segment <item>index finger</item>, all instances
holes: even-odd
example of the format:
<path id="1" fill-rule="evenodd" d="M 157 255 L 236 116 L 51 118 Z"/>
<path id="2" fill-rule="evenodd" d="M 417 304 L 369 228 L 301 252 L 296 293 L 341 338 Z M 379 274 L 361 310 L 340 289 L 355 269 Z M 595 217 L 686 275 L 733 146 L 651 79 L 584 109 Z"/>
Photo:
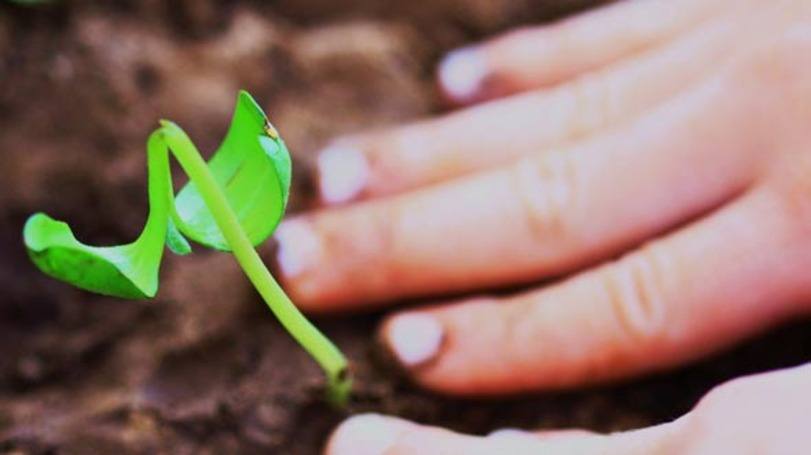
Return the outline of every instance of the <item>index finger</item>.
<path id="1" fill-rule="evenodd" d="M 605 66 L 628 56 L 656 46 L 696 26 L 719 10 L 719 6 L 726 4 L 724 0 L 627 0 L 596 9 L 553 24 L 517 30 L 478 45 L 451 51 L 439 66 L 438 79 L 440 87 L 450 101 L 461 104 L 480 101 L 539 87 L 553 85 Z"/>

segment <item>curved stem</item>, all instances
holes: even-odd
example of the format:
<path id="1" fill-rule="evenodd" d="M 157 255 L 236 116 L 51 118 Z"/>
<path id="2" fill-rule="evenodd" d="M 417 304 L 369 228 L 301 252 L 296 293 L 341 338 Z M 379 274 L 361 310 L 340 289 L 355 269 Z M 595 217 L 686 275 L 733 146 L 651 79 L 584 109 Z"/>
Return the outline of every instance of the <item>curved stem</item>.
<path id="1" fill-rule="evenodd" d="M 242 228 L 226 197 L 197 149 L 188 137 L 175 131 L 167 132 L 164 124 L 164 137 L 177 160 L 194 184 L 230 247 L 234 256 L 267 305 L 285 328 L 316 361 L 326 373 L 328 378 L 328 400 L 335 404 L 342 405 L 347 401 L 351 385 L 346 359 L 333 343 L 327 338 L 301 313 L 284 292 L 268 270 Z"/>

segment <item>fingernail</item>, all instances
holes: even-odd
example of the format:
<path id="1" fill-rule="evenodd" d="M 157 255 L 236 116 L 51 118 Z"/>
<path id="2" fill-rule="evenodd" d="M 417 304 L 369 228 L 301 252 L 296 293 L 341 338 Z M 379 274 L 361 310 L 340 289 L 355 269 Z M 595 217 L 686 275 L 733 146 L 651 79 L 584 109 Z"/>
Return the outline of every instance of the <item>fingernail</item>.
<path id="1" fill-rule="evenodd" d="M 435 357 L 438 353 L 444 337 L 444 328 L 435 317 L 424 314 L 406 314 L 394 317 L 390 322 L 385 333 L 386 341 L 394 355 L 401 364 L 410 368 L 423 364 Z"/>
<path id="2" fill-rule="evenodd" d="M 369 165 L 363 153 L 356 148 L 346 145 L 332 145 L 318 153 L 317 165 L 319 189 L 322 200 L 327 203 L 342 203 L 356 198 L 366 185 L 369 177 Z"/>
<path id="3" fill-rule="evenodd" d="M 474 47 L 466 47 L 451 52 L 439 63 L 438 75 L 439 81 L 446 94 L 457 100 L 464 101 L 474 98 L 482 87 L 488 71 L 485 61 L 480 52 Z"/>
<path id="4" fill-rule="evenodd" d="M 316 266 L 322 254 L 322 246 L 320 237 L 316 234 L 308 222 L 298 219 L 292 219 L 282 222 L 278 227 L 274 236 L 278 246 L 276 260 L 282 276 L 290 278 L 297 276 Z"/>
<path id="5" fill-rule="evenodd" d="M 362 414 L 349 419 L 338 428 L 330 439 L 326 453 L 330 455 L 382 455 L 395 444 L 398 436 L 404 429 L 405 422 L 395 419 L 375 414 Z"/>

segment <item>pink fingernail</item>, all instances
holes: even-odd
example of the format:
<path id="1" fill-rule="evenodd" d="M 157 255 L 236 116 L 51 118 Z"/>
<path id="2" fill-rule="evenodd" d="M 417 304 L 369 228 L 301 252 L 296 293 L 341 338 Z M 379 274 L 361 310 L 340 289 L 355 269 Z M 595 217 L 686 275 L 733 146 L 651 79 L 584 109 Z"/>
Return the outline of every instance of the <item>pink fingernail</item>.
<path id="1" fill-rule="evenodd" d="M 276 258 L 281 274 L 285 277 L 291 278 L 299 275 L 312 268 L 317 266 L 323 251 L 320 237 L 314 231 L 308 222 L 300 219 L 291 219 L 281 223 L 277 229 L 274 236 L 278 244 L 278 249 Z"/>
<path id="2" fill-rule="evenodd" d="M 457 101 L 467 101 L 476 97 L 483 85 L 488 72 L 486 63 L 480 52 L 474 47 L 466 47 L 450 52 L 442 61 L 439 66 L 438 73 L 439 82 L 446 93 Z"/>
<path id="3" fill-rule="evenodd" d="M 332 204 L 347 202 L 357 197 L 367 184 L 369 177 L 369 166 L 366 158 L 360 150 L 351 146 L 337 144 L 328 147 L 320 152 L 317 159 L 318 183 L 321 197 L 324 202 Z"/>
<path id="4" fill-rule="evenodd" d="M 440 322 L 434 317 L 426 314 L 415 314 L 396 315 L 389 324 L 385 334 L 386 340 L 391 350 L 402 365 L 410 368 L 423 364 L 436 356 L 439 352 L 444 336 L 444 329 Z"/>
<path id="5" fill-rule="evenodd" d="M 331 439 L 326 452 L 329 455 L 381 455 L 387 452 L 396 442 L 397 438 L 404 429 L 405 423 L 396 419 L 374 414 L 362 414 L 350 418 L 339 427 Z"/>

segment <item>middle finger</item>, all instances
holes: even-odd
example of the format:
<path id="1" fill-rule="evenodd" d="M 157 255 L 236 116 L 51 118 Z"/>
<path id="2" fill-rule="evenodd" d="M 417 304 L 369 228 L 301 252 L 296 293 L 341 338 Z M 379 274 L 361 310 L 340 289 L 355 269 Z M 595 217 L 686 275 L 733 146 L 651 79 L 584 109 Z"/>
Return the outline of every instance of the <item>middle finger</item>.
<path id="1" fill-rule="evenodd" d="M 620 252 L 676 224 L 725 202 L 746 187 L 754 173 L 754 142 L 741 129 L 758 130 L 747 115 L 746 98 L 715 78 L 685 96 L 677 99 L 621 130 L 568 148 L 534 156 L 503 168 L 390 198 L 309 214 L 283 222 L 277 231 L 279 275 L 296 302 L 307 310 L 345 309 L 372 302 L 525 282 L 573 270 Z"/>

